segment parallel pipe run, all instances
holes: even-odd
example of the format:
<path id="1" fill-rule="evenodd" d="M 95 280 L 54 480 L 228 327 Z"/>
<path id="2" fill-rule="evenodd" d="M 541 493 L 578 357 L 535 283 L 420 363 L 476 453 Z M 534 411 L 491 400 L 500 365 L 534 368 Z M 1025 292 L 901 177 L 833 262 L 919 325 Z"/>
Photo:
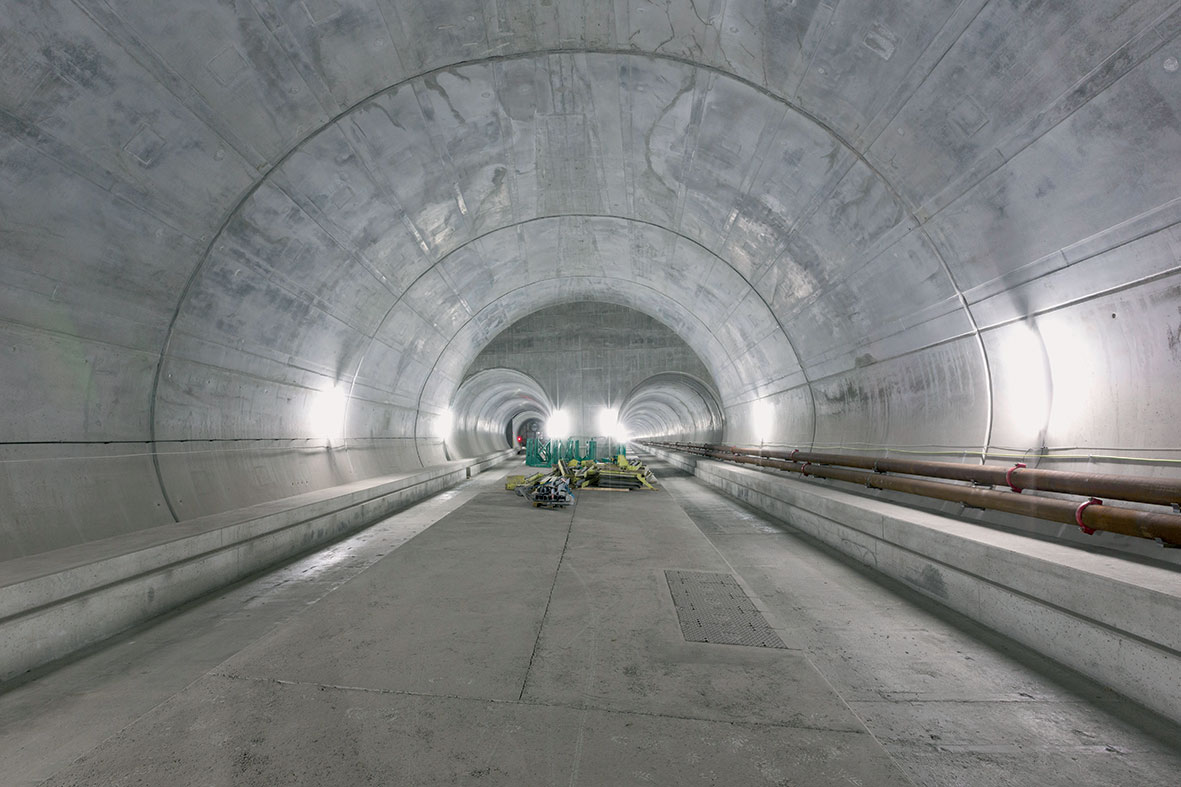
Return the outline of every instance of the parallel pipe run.
<path id="1" fill-rule="evenodd" d="M 1131 536 L 1158 540 L 1181 547 L 1181 515 L 1145 511 L 1103 505 L 1093 496 L 1095 489 L 1081 492 L 1090 497 L 1080 505 L 1071 501 L 1016 494 L 1012 492 L 961 486 L 916 478 L 885 475 L 884 460 L 871 460 L 835 455 L 794 453 L 797 462 L 771 455 L 785 456 L 784 452 L 764 452 L 763 456 L 753 455 L 742 449 L 679 443 L 667 443 L 651 441 L 643 444 L 743 464 L 755 465 L 861 485 L 871 488 L 914 494 L 980 508 L 1000 511 L 1078 526 L 1085 532 L 1100 530 Z M 847 460 L 870 462 L 869 471 L 819 464 L 818 457 L 843 463 Z M 1085 476 L 1085 474 L 1056 473 L 1067 476 Z M 876 473 L 871 467 L 877 461 Z M 968 477 L 957 480 L 976 480 Z"/>
<path id="2" fill-rule="evenodd" d="M 1016 491 L 1041 491 L 1116 499 L 1149 504 L 1170 505 L 1181 503 L 1181 481 L 1125 476 L 1032 469 L 1020 463 L 1008 467 L 892 458 L 876 458 L 837 454 L 748 449 L 734 446 L 702 445 L 707 448 L 737 454 L 866 469 L 881 473 L 887 472 L 971 482 L 983 485 L 1004 486 Z"/>

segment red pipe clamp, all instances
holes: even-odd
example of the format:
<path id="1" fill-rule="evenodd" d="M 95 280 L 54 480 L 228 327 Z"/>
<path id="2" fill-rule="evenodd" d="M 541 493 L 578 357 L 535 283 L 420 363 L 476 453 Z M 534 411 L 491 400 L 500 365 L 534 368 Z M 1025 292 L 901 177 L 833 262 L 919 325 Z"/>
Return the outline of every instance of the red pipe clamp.
<path id="1" fill-rule="evenodd" d="M 1102 501 L 1093 497 L 1082 503 L 1077 509 L 1075 515 L 1076 522 L 1084 534 L 1090 535 L 1094 534 L 1095 530 L 1085 525 L 1083 521 L 1083 515 L 1086 509 L 1093 505 L 1103 506 Z"/>
<path id="2" fill-rule="evenodd" d="M 1023 469 L 1028 466 L 1024 463 L 1017 463 L 1006 472 L 1006 482 L 1013 491 L 1020 494 L 1024 489 L 1013 484 L 1012 475 L 1017 469 Z"/>

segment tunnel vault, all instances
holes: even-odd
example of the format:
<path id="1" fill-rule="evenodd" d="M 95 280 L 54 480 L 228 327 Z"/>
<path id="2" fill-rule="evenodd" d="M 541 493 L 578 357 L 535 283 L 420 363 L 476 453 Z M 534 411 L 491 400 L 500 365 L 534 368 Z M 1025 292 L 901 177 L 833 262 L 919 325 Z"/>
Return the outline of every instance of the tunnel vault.
<path id="1" fill-rule="evenodd" d="M 903 11 L 866 3 L 770 5 L 735 0 L 703 16 L 676 2 L 657 20 L 630 5 L 549 11 L 553 24 L 458 13 L 458 28 L 434 24 L 452 5 L 399 3 L 394 22 L 361 2 L 323 20 L 284 7 L 264 16 L 243 6 L 135 15 L 133 4 L 52 1 L 7 15 L 3 103 L 5 340 L 5 527 L 17 533 L 47 511 L 66 528 L 118 533 L 444 459 L 437 423 L 481 344 L 539 304 L 593 299 L 635 308 L 668 324 L 702 359 L 716 384 L 727 440 L 978 457 L 988 452 L 1066 463 L 1102 452 L 1135 463 L 1174 456 L 1179 427 L 1168 415 L 1180 373 L 1176 360 L 1178 171 L 1159 164 L 1180 156 L 1178 76 L 1163 65 L 1176 41 L 1175 13 L 1159 2 L 1059 8 L 1030 16 L 1008 3 L 932 4 Z"/>
<path id="2" fill-rule="evenodd" d="M 362 439 L 390 432 L 389 410 L 413 410 L 415 451 L 426 461 L 440 453 L 423 421 L 438 418 L 480 341 L 530 308 L 538 288 L 548 299 L 601 298 L 660 315 L 705 358 L 740 434 L 745 403 L 772 396 L 781 408 L 781 440 L 811 442 L 818 427 L 809 376 L 787 326 L 827 293 L 850 287 L 826 258 L 849 244 L 849 222 L 891 225 L 914 257 L 927 257 L 925 279 L 942 278 L 946 297 L 964 315 L 952 336 L 927 337 L 930 345 L 974 333 L 950 276 L 921 228 L 906 227 L 908 212 L 896 190 L 833 132 L 800 110 L 743 80 L 675 58 L 599 52 L 567 52 L 493 59 L 444 69 L 371 95 L 302 141 L 244 199 L 209 247 L 179 309 L 157 387 L 154 437 L 165 441 L 177 419 L 158 390 L 180 376 L 188 387 L 205 374 L 202 352 L 245 354 L 241 366 L 312 343 L 297 356 L 321 356 L 326 332 L 336 357 L 315 359 L 306 369 L 349 389 L 348 435 Z M 843 188 L 856 192 L 852 215 L 823 215 L 816 200 Z M 817 223 L 828 250 L 799 229 Z M 275 329 L 293 316 L 301 322 L 291 332 Z M 734 157 L 742 150 L 757 157 L 757 167 Z M 735 116 L 748 139 L 733 141 Z M 294 385 L 314 389 L 326 382 L 304 379 Z M 977 376 L 987 380 L 987 368 L 976 354 Z M 193 337 L 188 324 L 212 334 Z M 779 187 L 794 181 L 790 199 Z"/>
<path id="3" fill-rule="evenodd" d="M 704 362 L 678 334 L 655 317 L 626 306 L 586 299 L 538 307 L 493 337 L 466 366 L 465 377 L 451 401 L 450 416 L 465 428 L 456 428 L 455 445 L 478 445 L 484 452 L 503 446 L 506 425 L 526 411 L 543 422 L 560 409 L 573 436 L 622 438 L 656 434 L 691 439 L 719 437 L 724 420 L 712 376 Z M 487 407 L 488 397 L 477 392 L 495 388 L 496 407 Z M 610 420 L 622 428 L 604 428 Z M 658 414 L 665 416 L 661 422 L 652 420 Z"/>

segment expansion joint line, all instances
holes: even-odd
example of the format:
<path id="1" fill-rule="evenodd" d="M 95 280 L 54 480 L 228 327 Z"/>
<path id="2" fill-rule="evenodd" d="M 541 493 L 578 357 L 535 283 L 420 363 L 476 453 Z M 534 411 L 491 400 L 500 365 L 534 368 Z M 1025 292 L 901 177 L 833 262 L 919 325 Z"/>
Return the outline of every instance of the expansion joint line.
<path id="1" fill-rule="evenodd" d="M 539 647 L 542 634 L 559 576 L 567 551 L 572 531 L 577 509 L 576 505 L 572 507 L 571 514 L 566 535 L 555 571 L 541 620 L 539 624 L 536 636 L 517 701 L 522 702 L 531 672 Z"/>

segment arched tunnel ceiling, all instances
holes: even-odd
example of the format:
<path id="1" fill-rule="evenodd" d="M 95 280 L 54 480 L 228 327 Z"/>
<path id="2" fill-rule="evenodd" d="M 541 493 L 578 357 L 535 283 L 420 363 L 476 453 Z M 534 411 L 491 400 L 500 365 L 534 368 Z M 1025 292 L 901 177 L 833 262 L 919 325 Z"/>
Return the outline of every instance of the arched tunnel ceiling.
<path id="1" fill-rule="evenodd" d="M 533 282 L 592 277 L 620 282 L 629 304 L 648 311 L 682 311 L 670 323 L 709 326 L 686 335 L 706 358 L 729 403 L 799 387 L 808 380 L 790 335 L 806 335 L 815 357 L 841 372 L 883 326 L 923 308 L 925 321 L 908 327 L 913 350 L 973 331 L 953 283 L 924 231 L 916 230 L 894 188 L 830 132 L 785 102 L 731 77 L 678 61 L 613 54 L 561 54 L 468 64 L 408 82 L 370 98 L 305 141 L 243 202 L 213 244 L 180 312 L 167 369 L 190 386 L 193 375 L 179 370 L 185 360 L 201 362 L 209 344 L 254 356 L 320 359 L 335 349 L 329 374 L 339 380 L 353 376 L 383 404 L 442 406 L 488 330 L 484 320 L 513 320 L 533 305 Z M 439 395 L 415 402 L 425 374 L 442 377 Z M 905 257 L 906 265 L 863 271 L 886 250 Z M 441 343 L 445 357 L 428 369 L 426 362 Z M 898 298 L 876 297 L 888 280 Z M 274 331 L 295 313 L 292 330 Z M 456 330 L 475 337 L 456 345 Z"/>
<path id="2" fill-rule="evenodd" d="M 496 367 L 482 370 L 464 380 L 457 390 L 451 403 L 448 442 L 459 452 L 466 455 L 476 455 L 504 449 L 506 425 L 515 425 L 527 419 L 545 420 L 555 408 L 542 385 L 532 377 L 516 369 Z"/>
<path id="3" fill-rule="evenodd" d="M 349 434 L 414 436 L 418 417 L 445 404 L 481 343 L 523 313 L 526 290 L 554 303 L 588 296 L 641 309 L 674 327 L 711 367 L 734 439 L 753 438 L 748 401 L 772 400 L 780 441 L 1000 445 L 1178 443 L 1166 403 L 1181 375 L 1161 327 L 1176 318 L 1181 172 L 1181 77 L 1175 68 L 1181 12 L 1164 0 L 1080 3 L 842 0 L 620 3 L 337 0 L 203 4 L 130 0 L 52 0 L 4 7 L 0 53 L 0 225 L 7 440 L 34 442 L 300 436 L 315 391 L 337 382 L 351 391 Z M 1046 391 L 1078 390 L 1080 354 L 1096 367 L 1085 399 L 1021 426 L 1007 416 L 1028 399 L 1027 380 L 1044 377 Z M 1083 352 L 1063 336 L 1090 319 Z M 1018 353 L 1033 332 L 1033 362 Z"/>
<path id="4" fill-rule="evenodd" d="M 450 69 L 376 95 L 304 143 L 243 204 L 214 244 L 180 317 L 197 335 L 216 323 L 241 344 L 253 338 L 251 327 L 233 318 L 247 297 L 267 297 L 267 290 L 305 290 L 320 326 L 300 326 L 316 342 L 335 331 L 342 349 L 335 375 L 366 377 L 364 356 L 378 357 L 406 391 L 421 370 L 387 362 L 388 351 L 414 347 L 417 360 L 432 355 L 420 350 L 445 341 L 498 297 L 515 290 L 521 297 L 500 304 L 508 320 L 522 315 L 530 282 L 592 275 L 640 284 L 631 298 L 642 304 L 649 289 L 721 334 L 715 376 L 737 391 L 782 390 L 804 381 L 793 347 L 774 311 L 819 289 L 819 266 L 799 265 L 782 255 L 790 284 L 767 274 L 777 259 L 752 252 L 754 244 L 788 247 L 788 223 L 797 219 L 769 189 L 788 173 L 769 173 L 763 189 L 742 194 L 740 161 L 733 157 L 709 160 L 701 134 L 723 138 L 734 115 L 749 114 L 748 146 L 760 136 L 785 151 L 783 162 L 809 161 L 817 182 L 804 186 L 795 213 L 804 214 L 815 191 L 845 180 L 848 166 L 832 170 L 841 146 L 814 124 L 766 95 L 738 82 L 684 63 L 591 53 L 502 60 Z M 745 202 L 779 226 L 758 223 L 740 210 Z M 285 314 L 293 308 L 289 293 L 268 297 Z M 282 335 L 283 347 L 253 346 L 290 354 L 292 335 Z M 391 391 L 391 380 L 373 379 L 373 389 Z M 902 211 L 893 205 L 886 223 L 896 222 Z M 183 356 L 183 344 L 173 341 L 173 356 Z M 268 331 L 279 315 L 258 325 Z M 807 183 L 798 165 L 791 175 Z M 354 320 L 330 320 L 345 312 Z"/>
<path id="5" fill-rule="evenodd" d="M 670 437 L 695 442 L 713 442 L 720 438 L 724 418 L 717 392 L 708 382 L 682 372 L 665 372 L 650 376 L 631 390 L 620 407 L 620 421 L 626 432 L 639 438 L 650 437 Z"/>
<path id="6" fill-rule="evenodd" d="M 625 306 L 580 298 L 573 302 L 564 299 L 554 306 L 540 307 L 496 335 L 466 367 L 465 377 L 450 404 L 455 421 L 480 421 L 474 406 L 485 398 L 473 394 L 481 388 L 494 386 L 500 379 L 532 381 L 530 385 L 510 385 L 515 397 L 502 399 L 507 409 L 530 408 L 536 412 L 537 388 L 545 392 L 545 417 L 560 409 L 568 434 L 576 438 L 618 438 L 635 430 L 628 412 L 640 412 L 646 403 L 666 399 L 670 390 L 678 401 L 689 400 L 691 407 L 682 409 L 684 432 L 720 432 L 723 417 L 710 371 L 690 346 L 660 320 Z M 489 443 L 500 445 L 509 415 L 504 411 L 480 424 L 479 430 L 490 437 Z M 669 434 L 679 428 L 680 422 L 672 424 L 673 429 L 651 434 Z"/>

